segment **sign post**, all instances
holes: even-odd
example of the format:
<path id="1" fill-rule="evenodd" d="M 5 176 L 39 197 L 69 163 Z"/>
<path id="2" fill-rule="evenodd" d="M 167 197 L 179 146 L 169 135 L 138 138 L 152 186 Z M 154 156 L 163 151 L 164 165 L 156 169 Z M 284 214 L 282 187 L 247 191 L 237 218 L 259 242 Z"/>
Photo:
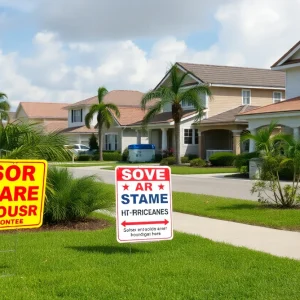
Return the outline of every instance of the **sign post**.
<path id="1" fill-rule="evenodd" d="M 41 226 L 43 221 L 44 203 L 46 182 L 47 166 L 47 162 L 42 160 L 0 160 L 0 230 L 4 230 L 26 228 L 37 228 Z"/>
<path id="2" fill-rule="evenodd" d="M 173 238 L 172 209 L 171 174 L 170 168 L 163 166 L 144 166 L 140 167 L 126 166 L 119 166 L 115 168 L 116 182 L 116 213 L 117 241 L 121 243 L 150 241 L 169 240 Z"/>

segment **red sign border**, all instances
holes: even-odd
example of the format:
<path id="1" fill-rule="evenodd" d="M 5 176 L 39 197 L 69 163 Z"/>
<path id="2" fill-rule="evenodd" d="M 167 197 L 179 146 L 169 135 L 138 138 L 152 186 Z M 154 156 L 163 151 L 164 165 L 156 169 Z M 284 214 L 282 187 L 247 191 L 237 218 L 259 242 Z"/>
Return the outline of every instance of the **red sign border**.
<path id="1" fill-rule="evenodd" d="M 171 168 L 168 166 L 117 166 L 115 169 L 115 183 L 116 203 L 116 221 L 117 241 L 120 243 L 133 242 L 131 243 L 138 242 L 144 242 L 166 240 L 172 240 L 174 235 L 173 232 L 173 217 L 172 196 L 172 189 Z M 171 236 L 166 238 L 159 238 L 145 239 L 125 240 L 121 240 L 119 237 L 119 228 L 118 201 L 118 190 L 117 169 L 119 169 L 120 168 L 141 169 L 150 168 L 154 168 L 158 169 L 159 168 L 168 169 L 169 173 L 169 183 L 170 203 L 170 220 L 171 232 Z"/>

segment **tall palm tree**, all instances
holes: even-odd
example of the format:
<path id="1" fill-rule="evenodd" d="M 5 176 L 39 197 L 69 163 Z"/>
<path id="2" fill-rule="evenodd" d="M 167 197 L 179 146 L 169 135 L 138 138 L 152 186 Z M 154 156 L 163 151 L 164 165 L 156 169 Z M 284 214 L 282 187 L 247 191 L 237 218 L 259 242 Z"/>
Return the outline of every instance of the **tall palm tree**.
<path id="1" fill-rule="evenodd" d="M 211 96 L 212 94 L 210 88 L 206 85 L 200 85 L 186 89 L 182 89 L 188 76 L 193 74 L 190 72 L 182 73 L 176 64 L 173 64 L 168 72 L 170 74 L 171 82 L 170 86 L 161 86 L 157 89 L 151 90 L 144 95 L 141 102 L 141 106 L 143 110 L 146 110 L 150 101 L 157 100 L 153 105 L 149 107 L 143 121 L 143 125 L 146 126 L 156 115 L 160 113 L 165 105 L 171 104 L 172 108 L 172 117 L 174 122 L 175 132 L 175 150 L 176 164 L 180 164 L 180 123 L 184 113 L 182 106 L 182 101 L 188 101 L 194 108 L 196 114 L 195 121 L 200 120 L 203 115 L 203 111 L 205 108 L 202 103 L 201 94 Z"/>
<path id="2" fill-rule="evenodd" d="M 7 99 L 7 95 L 4 93 L 0 92 L 0 126 L 3 126 L 2 120 L 8 120 L 9 116 L 8 115 L 8 111 L 10 110 L 10 106 L 7 100 L 4 99 Z"/>
<path id="3" fill-rule="evenodd" d="M 113 114 L 118 118 L 120 117 L 120 113 L 118 107 L 115 105 L 111 103 L 104 103 L 104 97 L 108 92 L 106 88 L 104 87 L 99 87 L 98 90 L 98 104 L 96 104 L 92 105 L 90 109 L 85 118 L 85 123 L 88 129 L 89 127 L 90 129 L 91 122 L 95 113 L 97 113 L 97 119 L 99 147 L 99 160 L 102 161 L 103 159 L 103 126 L 104 126 L 108 129 L 112 125 L 114 121 L 113 117 L 112 113 Z"/>

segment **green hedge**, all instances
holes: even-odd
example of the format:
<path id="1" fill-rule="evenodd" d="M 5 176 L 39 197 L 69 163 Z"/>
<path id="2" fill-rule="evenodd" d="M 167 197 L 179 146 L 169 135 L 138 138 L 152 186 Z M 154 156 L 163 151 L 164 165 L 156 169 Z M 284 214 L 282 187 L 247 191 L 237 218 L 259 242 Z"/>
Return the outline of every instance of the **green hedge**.
<path id="1" fill-rule="evenodd" d="M 190 160 L 189 159 L 187 156 L 183 156 L 185 157 L 181 157 L 181 163 L 189 163 Z"/>
<path id="2" fill-rule="evenodd" d="M 252 152 L 248 153 L 244 153 L 237 155 L 236 156 L 233 164 L 240 172 L 244 173 L 248 173 L 249 171 L 249 163 L 250 159 L 254 158 L 258 158 L 259 157 L 259 153 L 257 152 Z"/>
<path id="3" fill-rule="evenodd" d="M 203 167 L 207 164 L 206 163 L 203 159 L 200 158 L 196 158 L 190 161 L 190 166 L 193 167 Z"/>
<path id="4" fill-rule="evenodd" d="M 232 166 L 236 155 L 230 152 L 219 152 L 212 154 L 209 159 L 209 160 L 213 166 Z"/>
<path id="5" fill-rule="evenodd" d="M 80 154 L 77 158 L 76 160 L 79 161 L 91 161 L 92 160 L 92 156 L 85 154 Z"/>
<path id="6" fill-rule="evenodd" d="M 175 157 L 171 156 L 169 157 L 167 157 L 161 160 L 160 165 L 164 166 L 169 165 L 173 165 L 177 162 L 176 161 Z"/>

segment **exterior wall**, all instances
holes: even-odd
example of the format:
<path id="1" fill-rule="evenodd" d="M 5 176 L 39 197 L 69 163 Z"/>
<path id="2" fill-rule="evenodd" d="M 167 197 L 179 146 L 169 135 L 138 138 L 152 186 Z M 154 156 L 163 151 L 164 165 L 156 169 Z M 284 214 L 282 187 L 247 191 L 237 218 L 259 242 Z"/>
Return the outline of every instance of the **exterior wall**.
<path id="1" fill-rule="evenodd" d="M 129 146 L 127 145 L 136 144 L 137 142 L 137 135 L 136 131 L 132 129 L 127 129 L 127 128 L 123 130 L 122 145 L 122 152 Z"/>
<path id="2" fill-rule="evenodd" d="M 213 96 L 208 102 L 208 117 L 210 117 L 237 107 L 243 105 L 242 100 L 242 88 L 215 87 L 211 88 Z M 273 92 L 276 90 L 256 89 L 251 89 L 251 101 L 250 105 L 259 106 L 264 106 L 273 103 Z M 282 90 L 283 94 L 283 99 L 285 99 L 285 95 L 284 90 Z"/>
<path id="3" fill-rule="evenodd" d="M 288 99 L 300 96 L 300 67 L 295 68 L 287 69 L 286 70 L 286 98 Z"/>
<path id="4" fill-rule="evenodd" d="M 21 106 L 17 114 L 16 115 L 16 119 L 28 118 L 28 117 L 23 108 Z"/>
<path id="5" fill-rule="evenodd" d="M 68 134 L 66 135 L 68 139 L 68 144 L 72 145 L 73 144 L 83 144 L 87 146 L 89 146 L 89 139 L 91 135 L 92 134 L 80 134 L 77 133 L 73 134 Z"/>

